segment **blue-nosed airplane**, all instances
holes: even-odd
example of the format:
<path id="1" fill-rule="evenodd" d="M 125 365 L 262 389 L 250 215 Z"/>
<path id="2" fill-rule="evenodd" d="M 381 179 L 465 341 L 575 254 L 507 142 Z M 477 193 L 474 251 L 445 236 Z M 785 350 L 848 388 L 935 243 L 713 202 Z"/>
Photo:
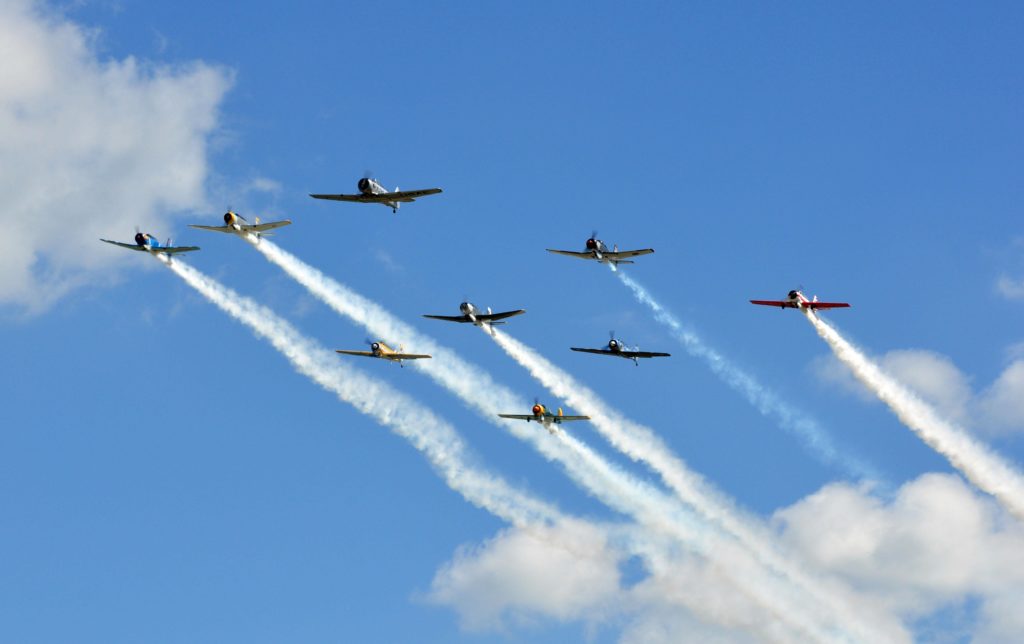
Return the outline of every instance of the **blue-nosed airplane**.
<path id="1" fill-rule="evenodd" d="M 105 239 L 100 240 L 104 242 L 125 248 L 137 251 L 146 251 L 152 254 L 164 254 L 169 256 L 175 254 L 200 250 L 200 248 L 195 246 L 172 246 L 170 238 L 165 244 L 161 245 L 157 239 L 152 234 L 139 232 L 137 228 L 134 240 L 134 244 L 114 241 Z"/>

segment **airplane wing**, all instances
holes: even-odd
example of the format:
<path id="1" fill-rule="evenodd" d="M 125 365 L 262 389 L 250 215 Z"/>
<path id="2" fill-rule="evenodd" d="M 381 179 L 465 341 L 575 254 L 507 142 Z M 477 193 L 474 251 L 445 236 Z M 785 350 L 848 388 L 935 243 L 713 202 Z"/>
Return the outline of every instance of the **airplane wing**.
<path id="1" fill-rule="evenodd" d="M 393 359 L 407 360 L 422 359 L 428 359 L 432 357 L 430 355 L 422 354 L 413 354 L 397 353 L 387 354 L 386 358 L 387 357 Z"/>
<path id="2" fill-rule="evenodd" d="M 574 347 L 570 347 L 571 350 L 579 352 L 583 352 L 596 354 L 601 355 L 613 355 L 611 351 L 604 349 L 582 348 Z"/>
<path id="3" fill-rule="evenodd" d="M 391 192 L 370 195 L 362 194 L 357 194 L 353 195 L 345 194 L 310 194 L 311 198 L 351 202 L 374 203 L 401 202 L 412 202 L 417 198 L 442 192 L 440 188 L 430 188 L 432 189 Z"/>
<path id="4" fill-rule="evenodd" d="M 642 358 L 665 357 L 670 357 L 671 354 L 667 353 L 659 352 L 633 351 L 621 351 L 619 354 L 627 358 Z"/>
<path id="5" fill-rule="evenodd" d="M 355 195 L 341 194 L 310 194 L 311 198 L 330 200 L 353 202 L 364 202 L 368 201 L 365 195 L 359 194 Z"/>
<path id="6" fill-rule="evenodd" d="M 262 223 L 254 225 L 248 225 L 244 227 L 245 230 L 250 231 L 262 232 L 282 227 L 291 224 L 291 220 L 281 220 L 281 221 Z"/>
<path id="7" fill-rule="evenodd" d="M 233 233 L 234 229 L 228 226 L 217 226 L 195 225 L 190 224 L 189 227 L 205 230 L 218 232 L 229 233 Z"/>
<path id="8" fill-rule="evenodd" d="M 484 314 L 476 314 L 476 320 L 483 322 L 490 323 L 507 318 L 523 314 L 526 310 L 517 310 L 498 313 Z"/>
<path id="9" fill-rule="evenodd" d="M 424 314 L 423 317 L 433 319 L 462 323 L 469 323 L 473 321 L 469 317 L 464 315 L 460 316 L 452 316 L 432 315 L 428 315 Z"/>
<path id="10" fill-rule="evenodd" d="M 564 422 L 575 421 L 590 420 L 590 416 L 576 416 L 565 415 L 561 416 L 553 416 L 559 423 Z"/>
<path id="11" fill-rule="evenodd" d="M 529 421 L 537 420 L 537 417 L 533 415 L 502 414 L 501 414 L 497 416 L 508 419 L 525 420 Z"/>
<path id="12" fill-rule="evenodd" d="M 377 196 L 382 198 L 381 201 L 411 202 L 420 197 L 436 194 L 443 191 L 439 188 L 432 188 L 430 189 L 401 191 L 386 193 Z"/>
<path id="13" fill-rule="evenodd" d="M 155 252 L 170 255 L 201 250 L 200 248 L 195 246 L 180 246 L 178 247 L 160 247 L 152 250 Z"/>
<path id="14" fill-rule="evenodd" d="M 133 244 L 119 242 L 105 239 L 101 239 L 101 241 L 118 246 L 129 249 L 139 251 L 143 251 L 147 250 L 146 248 Z"/>
<path id="15" fill-rule="evenodd" d="M 596 259 L 591 251 L 580 252 L 564 250 L 549 249 L 545 249 L 549 252 L 562 255 L 584 259 Z"/>
<path id="16" fill-rule="evenodd" d="M 757 305 L 771 306 L 787 308 L 798 308 L 798 306 L 795 302 L 787 301 L 779 301 L 757 300 L 750 300 L 751 303 Z"/>
<path id="17" fill-rule="evenodd" d="M 846 308 L 851 306 L 847 303 L 840 303 L 820 302 L 812 301 L 807 304 L 808 307 L 812 309 L 821 309 L 842 308 Z"/>
<path id="18" fill-rule="evenodd" d="M 336 350 L 337 353 L 341 354 L 357 356 L 374 357 L 376 356 L 373 352 L 365 351 L 343 350 Z"/>
<path id="19" fill-rule="evenodd" d="M 623 251 L 606 251 L 602 252 L 602 256 L 608 259 L 617 260 L 633 257 L 650 254 L 654 252 L 654 249 L 646 249 Z"/>

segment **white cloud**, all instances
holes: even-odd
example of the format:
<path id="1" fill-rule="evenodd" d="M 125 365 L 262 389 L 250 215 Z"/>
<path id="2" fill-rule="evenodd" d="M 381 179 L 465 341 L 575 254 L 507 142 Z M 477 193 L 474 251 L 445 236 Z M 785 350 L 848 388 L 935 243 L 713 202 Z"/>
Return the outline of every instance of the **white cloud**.
<path id="1" fill-rule="evenodd" d="M 1011 300 L 1024 299 L 1024 279 L 1015 280 L 1003 274 L 996 282 L 996 291 L 1004 297 Z"/>
<path id="2" fill-rule="evenodd" d="M 885 371 L 916 392 L 947 418 L 961 425 L 984 432 L 997 434 L 1024 430 L 1024 344 L 1014 344 L 1006 352 L 1012 361 L 989 387 L 979 392 L 973 390 L 970 379 L 958 369 L 951 359 L 946 356 L 927 350 L 894 350 L 874 359 Z M 831 354 L 817 359 L 811 365 L 811 371 L 822 381 L 838 387 L 863 399 L 873 401 L 877 399 Z"/>
<path id="3" fill-rule="evenodd" d="M 1024 430 L 1024 360 L 1014 360 L 988 389 L 981 393 L 978 402 L 978 407 L 990 428 L 995 431 L 1019 431 Z"/>
<path id="4" fill-rule="evenodd" d="M 748 593 L 748 575 L 761 575 L 752 562 L 732 544 L 724 544 L 714 563 L 680 550 L 636 528 L 613 528 L 582 522 L 567 521 L 555 526 L 507 529 L 480 546 L 464 546 L 436 574 L 426 600 L 456 610 L 466 630 L 506 632 L 518 628 L 541 628 L 552 623 L 582 623 L 589 633 L 601 628 L 620 629 L 622 642 L 698 642 L 792 641 L 805 636 L 794 628 L 793 616 L 778 615 Z M 878 609 L 874 602 L 834 586 L 865 619 L 871 619 L 894 642 L 909 640 L 899 622 Z M 620 573 L 627 560 L 624 551 L 641 552 L 644 578 L 628 584 Z"/>
<path id="5" fill-rule="evenodd" d="M 1018 642 L 1021 633 L 1020 600 L 1024 583 L 1024 529 L 989 498 L 971 489 L 957 475 L 927 474 L 903 486 L 890 502 L 870 496 L 866 490 L 846 484 L 833 484 L 775 514 L 786 544 L 804 553 L 824 571 L 836 574 L 864 593 L 878 598 L 895 614 L 908 622 L 974 598 L 980 602 L 979 623 L 974 626 L 979 639 L 1011 641 L 1003 636 L 1015 632 Z"/>
<path id="6" fill-rule="evenodd" d="M 607 544 L 603 531 L 587 523 L 571 522 L 554 527 L 536 527 L 528 529 L 508 529 L 479 547 L 463 547 L 435 576 L 429 598 L 433 602 L 451 606 L 459 612 L 463 627 L 472 630 L 501 630 L 508 620 L 521 624 L 547 618 L 559 621 L 589 620 L 592 615 L 612 608 L 610 601 L 619 590 L 619 555 Z"/>
<path id="7" fill-rule="evenodd" d="M 14 1 L 0 4 L 0 55 L 5 69 L 0 78 L 0 225 L 5 233 L 0 239 L 0 302 L 21 304 L 29 312 L 41 311 L 70 290 L 94 280 L 109 280 L 111 266 L 119 264 L 138 266 L 139 258 L 98 242 L 99 237 L 130 241 L 136 226 L 165 238 L 171 233 L 170 215 L 203 206 L 207 163 L 207 140 L 217 123 L 217 107 L 231 83 L 231 73 L 199 62 L 180 66 L 159 66 L 131 59 L 101 60 L 85 29 L 29 1 Z"/>
<path id="8" fill-rule="evenodd" d="M 957 475 L 928 473 L 906 484 L 889 498 L 879 498 L 868 487 L 842 483 L 831 484 L 775 514 L 772 520 L 782 547 L 802 555 L 812 569 L 849 600 L 849 607 L 881 627 L 890 642 L 905 640 L 916 625 L 916 637 L 932 641 L 958 635 L 985 642 L 1019 642 L 1024 623 L 1020 608 L 1024 595 L 1024 527 L 989 497 L 973 489 Z M 655 544 L 644 559 L 645 577 L 627 584 L 621 572 L 626 559 L 607 529 L 581 522 L 536 529 L 508 529 L 479 547 L 463 548 L 436 574 L 429 600 L 457 610 L 465 627 L 476 631 L 504 631 L 545 626 L 550 622 L 583 624 L 591 633 L 598 629 L 617 630 L 620 642 L 637 642 L 793 640 L 785 629 L 774 633 L 764 625 L 779 621 L 722 574 L 723 568 L 678 551 L 667 556 L 662 544 Z"/>

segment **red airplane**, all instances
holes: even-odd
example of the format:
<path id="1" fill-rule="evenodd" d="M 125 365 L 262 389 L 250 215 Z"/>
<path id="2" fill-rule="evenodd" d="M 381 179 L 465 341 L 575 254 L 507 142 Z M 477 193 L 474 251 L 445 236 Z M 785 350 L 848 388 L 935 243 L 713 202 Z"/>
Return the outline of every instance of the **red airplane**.
<path id="1" fill-rule="evenodd" d="M 813 299 L 809 300 L 798 290 L 793 290 L 789 292 L 786 300 L 777 301 L 765 300 L 749 300 L 752 304 L 768 306 L 776 306 L 783 309 L 788 308 L 794 308 L 815 311 L 819 309 L 844 308 L 850 307 L 850 304 L 841 302 L 819 302 L 816 295 Z"/>

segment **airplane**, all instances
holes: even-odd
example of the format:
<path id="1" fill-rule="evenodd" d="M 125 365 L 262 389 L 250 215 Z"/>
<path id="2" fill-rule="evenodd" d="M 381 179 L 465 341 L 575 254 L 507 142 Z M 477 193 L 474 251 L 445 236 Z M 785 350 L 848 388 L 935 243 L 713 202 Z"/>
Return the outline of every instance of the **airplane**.
<path id="1" fill-rule="evenodd" d="M 412 202 L 421 197 L 443 192 L 440 188 L 433 188 L 418 190 L 401 191 L 397 186 L 393 192 L 389 192 L 378 182 L 369 176 L 365 176 L 356 183 L 359 193 L 354 195 L 344 194 L 310 194 L 311 198 L 350 202 L 371 203 L 376 203 L 391 207 L 395 214 L 402 203 Z"/>
<path id="2" fill-rule="evenodd" d="M 419 354 L 409 354 L 405 353 L 401 344 L 397 350 L 393 349 L 382 341 L 375 342 L 370 342 L 370 351 L 336 350 L 338 354 L 370 357 L 382 359 L 398 363 L 400 367 L 404 367 L 402 360 L 427 359 L 431 358 L 431 355 Z"/>
<path id="3" fill-rule="evenodd" d="M 493 313 L 490 307 L 486 308 L 486 313 L 481 312 L 476 306 L 469 302 L 463 302 L 458 306 L 463 315 L 459 316 L 423 315 L 423 317 L 427 318 L 460 323 L 471 323 L 479 327 L 486 325 L 506 324 L 502 320 L 507 318 L 525 313 L 523 309 L 498 313 Z"/>
<path id="4" fill-rule="evenodd" d="M 627 251 L 619 251 L 616 244 L 610 251 L 603 241 L 596 238 L 597 233 L 595 230 L 585 243 L 585 250 L 581 252 L 551 249 L 545 249 L 552 253 L 589 260 L 595 260 L 601 263 L 609 263 L 614 267 L 620 264 L 634 264 L 628 258 L 654 253 L 652 248 Z"/>
<path id="5" fill-rule="evenodd" d="M 609 341 L 605 348 L 588 348 L 570 347 L 573 351 L 621 357 L 627 359 L 631 359 L 638 367 L 638 358 L 669 357 L 670 353 L 639 351 L 637 346 L 631 349 L 627 347 L 619 340 L 615 339 L 614 332 L 611 332 Z"/>
<path id="6" fill-rule="evenodd" d="M 532 413 L 528 415 L 506 414 L 498 414 L 499 417 L 509 419 L 524 420 L 528 422 L 534 421 L 540 423 L 553 435 L 556 431 L 554 426 L 565 422 L 585 420 L 590 420 L 589 416 L 565 416 L 562 409 L 558 407 L 557 414 L 551 412 L 542 404 L 535 400 L 535 404 L 531 409 Z"/>
<path id="7" fill-rule="evenodd" d="M 750 300 L 751 304 L 769 306 L 777 306 L 783 309 L 788 308 L 796 308 L 805 311 L 809 310 L 815 312 L 819 309 L 844 308 L 850 307 L 850 304 L 841 302 L 819 302 L 816 295 L 809 301 L 800 290 L 791 290 L 788 294 L 787 299 L 782 301 L 760 300 Z"/>
<path id="8" fill-rule="evenodd" d="M 138 251 L 146 251 L 152 254 L 162 254 L 169 255 L 200 250 L 198 246 L 182 246 L 176 247 L 171 245 L 170 238 L 163 246 L 152 234 L 139 232 L 137 228 L 133 244 L 120 242 L 104 239 L 99 240 L 104 242 L 125 248 Z"/>
<path id="9" fill-rule="evenodd" d="M 225 222 L 225 226 L 211 226 L 190 224 L 189 226 L 197 229 L 234 234 L 244 237 L 249 234 L 253 234 L 258 238 L 271 233 L 267 233 L 267 231 L 292 224 L 291 220 L 284 220 L 273 222 L 261 223 L 258 217 L 254 219 L 254 224 L 250 224 L 241 216 L 229 209 L 223 216 Z"/>

